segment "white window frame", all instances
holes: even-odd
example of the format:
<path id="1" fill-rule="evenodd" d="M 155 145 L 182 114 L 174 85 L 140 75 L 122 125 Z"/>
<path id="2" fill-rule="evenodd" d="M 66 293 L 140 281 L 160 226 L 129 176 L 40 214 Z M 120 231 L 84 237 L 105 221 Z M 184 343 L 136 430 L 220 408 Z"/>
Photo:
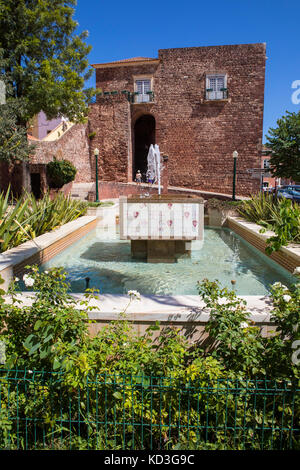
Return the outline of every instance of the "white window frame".
<path id="1" fill-rule="evenodd" d="M 147 91 L 152 91 L 153 93 L 153 77 L 148 75 L 142 75 L 140 76 L 134 76 L 134 92 L 139 94 L 135 96 L 135 103 L 146 103 L 150 101 L 150 95 L 147 93 L 139 93 L 138 84 L 137 82 L 142 81 L 142 82 L 149 81 L 150 83 L 150 89 Z M 144 85 L 143 87 L 143 92 L 144 90 Z"/>
<path id="2" fill-rule="evenodd" d="M 224 99 L 224 91 L 220 91 L 221 88 L 226 88 L 227 90 L 227 74 L 223 73 L 216 73 L 212 74 L 207 74 L 206 77 L 206 90 L 212 89 L 211 84 L 211 80 L 214 79 L 217 81 L 219 79 L 223 79 L 223 86 L 219 86 L 216 82 L 216 87 L 214 87 L 213 91 L 206 92 L 206 99 L 211 100 L 219 100 Z"/>

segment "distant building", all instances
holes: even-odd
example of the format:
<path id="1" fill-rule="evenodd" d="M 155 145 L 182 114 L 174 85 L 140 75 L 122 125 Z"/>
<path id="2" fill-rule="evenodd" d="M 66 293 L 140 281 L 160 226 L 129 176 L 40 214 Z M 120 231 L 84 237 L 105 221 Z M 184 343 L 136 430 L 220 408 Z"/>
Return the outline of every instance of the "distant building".
<path id="1" fill-rule="evenodd" d="M 35 116 L 32 120 L 31 126 L 29 130 L 28 129 L 28 134 L 35 138 L 39 140 L 42 140 L 62 122 L 62 118 L 60 117 L 55 119 L 49 120 L 47 119 L 46 115 L 42 110 L 40 113 Z"/>
<path id="2" fill-rule="evenodd" d="M 290 179 L 275 177 L 272 175 L 271 171 L 265 171 L 267 172 L 262 173 L 262 189 L 267 190 L 276 190 L 276 188 L 282 186 L 286 185 L 293 184 L 293 181 Z M 264 145 L 262 149 L 261 162 L 261 168 L 265 170 L 268 170 L 270 167 L 270 163 L 271 153 L 269 149 Z"/>

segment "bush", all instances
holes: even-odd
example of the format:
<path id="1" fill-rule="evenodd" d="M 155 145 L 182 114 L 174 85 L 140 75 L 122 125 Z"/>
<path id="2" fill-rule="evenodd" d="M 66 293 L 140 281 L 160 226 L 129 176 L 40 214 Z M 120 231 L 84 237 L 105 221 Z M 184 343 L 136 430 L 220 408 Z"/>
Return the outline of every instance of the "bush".
<path id="1" fill-rule="evenodd" d="M 46 168 L 48 179 L 49 177 L 49 183 L 51 188 L 60 188 L 66 184 L 70 183 L 70 182 L 74 181 L 77 171 L 73 164 L 67 160 L 58 160 L 54 157 L 53 161 L 48 163 Z"/>
<path id="2" fill-rule="evenodd" d="M 215 343 L 211 352 L 202 346 L 190 347 L 176 328 L 166 328 L 154 339 L 160 325 L 152 325 L 140 337 L 132 328 L 126 317 L 126 308 L 120 315 L 119 319 L 106 326 L 93 338 L 88 333 L 88 311 L 94 292 L 87 292 L 85 301 L 79 306 L 69 294 L 65 273 L 57 267 L 41 274 L 35 266 L 25 279 L 37 293 L 31 306 L 23 306 L 16 294 L 16 282 L 12 284 L 10 292 L 13 303 L 7 304 L 0 294 L 0 323 L 1 339 L 6 345 L 6 362 L 0 369 L 0 448 L 105 449 L 258 449 L 299 447 L 299 391 L 295 385 L 299 379 L 299 368 L 292 361 L 293 343 L 300 338 L 296 327 L 299 323 L 300 301 L 300 284 L 291 291 L 281 284 L 273 285 L 274 310 L 271 317 L 279 331 L 269 338 L 261 337 L 259 330 L 250 323 L 245 304 L 233 292 L 220 288 L 217 282 L 203 281 L 199 286 L 199 292 L 212 314 L 206 328 Z"/>

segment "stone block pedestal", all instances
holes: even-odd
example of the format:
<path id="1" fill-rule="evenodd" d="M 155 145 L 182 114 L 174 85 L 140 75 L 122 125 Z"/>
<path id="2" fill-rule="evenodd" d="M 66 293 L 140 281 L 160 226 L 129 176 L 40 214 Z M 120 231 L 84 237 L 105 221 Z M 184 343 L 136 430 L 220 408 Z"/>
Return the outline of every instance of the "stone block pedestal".
<path id="1" fill-rule="evenodd" d="M 191 253 L 191 244 L 189 241 L 177 240 L 131 240 L 131 254 L 133 259 L 140 259 L 145 260 L 150 263 L 173 263 L 177 262 L 178 258 L 187 256 L 190 257 Z"/>

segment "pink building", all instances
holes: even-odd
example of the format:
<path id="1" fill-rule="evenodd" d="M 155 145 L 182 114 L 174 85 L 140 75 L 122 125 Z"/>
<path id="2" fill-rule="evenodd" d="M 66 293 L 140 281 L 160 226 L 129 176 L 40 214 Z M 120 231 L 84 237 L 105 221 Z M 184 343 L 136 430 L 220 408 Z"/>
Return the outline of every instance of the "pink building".
<path id="1" fill-rule="evenodd" d="M 62 122 L 62 118 L 60 117 L 55 119 L 49 120 L 47 119 L 46 115 L 42 110 L 39 114 L 34 117 L 32 121 L 32 125 L 29 130 L 28 133 L 32 136 L 39 140 L 43 139 L 54 129 Z"/>

